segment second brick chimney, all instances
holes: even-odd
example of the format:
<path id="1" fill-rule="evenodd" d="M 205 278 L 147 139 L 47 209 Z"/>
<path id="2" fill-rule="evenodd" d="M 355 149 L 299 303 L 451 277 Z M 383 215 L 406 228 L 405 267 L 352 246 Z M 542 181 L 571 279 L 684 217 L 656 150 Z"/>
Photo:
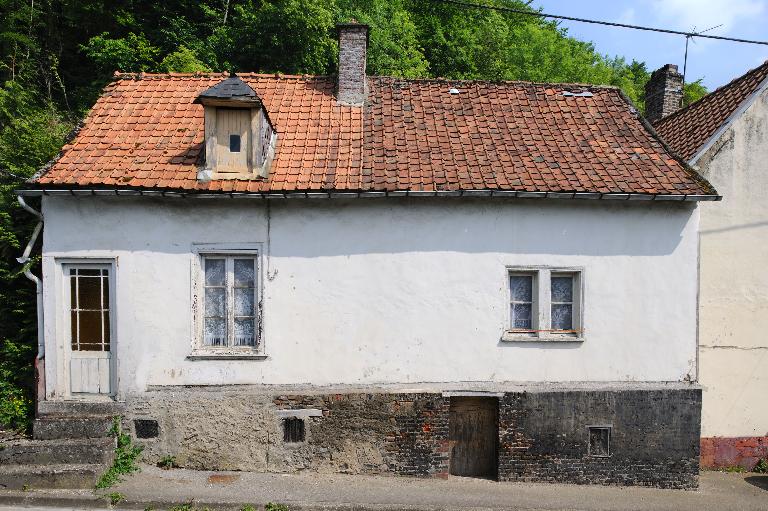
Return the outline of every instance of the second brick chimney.
<path id="1" fill-rule="evenodd" d="M 653 72 L 645 87 L 645 110 L 646 118 L 652 123 L 656 122 L 678 110 L 682 106 L 683 90 L 683 75 L 678 72 L 678 65 L 668 64 Z"/>
<path id="2" fill-rule="evenodd" d="M 339 58 L 337 92 L 337 98 L 340 103 L 344 104 L 360 106 L 364 103 L 367 93 L 366 67 L 368 36 L 369 26 L 352 21 L 351 23 L 337 25 L 339 40 Z"/>

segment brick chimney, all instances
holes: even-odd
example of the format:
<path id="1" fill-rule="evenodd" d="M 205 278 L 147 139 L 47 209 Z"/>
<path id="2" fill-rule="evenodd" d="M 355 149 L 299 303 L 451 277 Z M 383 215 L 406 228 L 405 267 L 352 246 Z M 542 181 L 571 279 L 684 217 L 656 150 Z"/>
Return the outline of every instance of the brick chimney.
<path id="1" fill-rule="evenodd" d="M 681 107 L 683 95 L 683 75 L 678 72 L 678 65 L 668 64 L 653 72 L 645 87 L 645 109 L 646 117 L 652 124 L 673 113 Z"/>
<path id="2" fill-rule="evenodd" d="M 337 98 L 340 103 L 344 104 L 360 106 L 364 103 L 367 93 L 366 68 L 368 36 L 369 26 L 354 21 L 350 23 L 337 25 L 339 40 L 339 59 L 337 93 Z"/>

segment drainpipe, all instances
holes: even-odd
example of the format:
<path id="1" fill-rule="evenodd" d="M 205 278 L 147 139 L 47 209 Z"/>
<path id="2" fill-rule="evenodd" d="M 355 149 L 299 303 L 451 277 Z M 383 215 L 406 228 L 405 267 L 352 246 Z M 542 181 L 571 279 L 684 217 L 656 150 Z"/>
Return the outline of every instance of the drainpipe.
<path id="1" fill-rule="evenodd" d="M 44 359 L 45 350 L 43 326 L 43 290 L 41 280 L 28 268 L 24 270 L 24 275 L 36 285 L 37 330 L 38 349 L 36 359 L 40 360 Z M 43 226 L 43 215 L 25 203 L 23 196 L 18 195 L 18 201 L 22 208 L 39 219 L 39 220 L 33 231 L 32 235 L 21 257 L 17 258 L 17 262 L 23 265 L 27 263 L 32 249 Z"/>

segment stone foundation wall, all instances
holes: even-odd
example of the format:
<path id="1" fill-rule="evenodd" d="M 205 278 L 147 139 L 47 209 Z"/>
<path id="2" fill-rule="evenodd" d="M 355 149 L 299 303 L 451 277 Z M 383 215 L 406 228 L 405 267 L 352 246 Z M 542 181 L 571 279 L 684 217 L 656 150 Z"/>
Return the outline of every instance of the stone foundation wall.
<path id="1" fill-rule="evenodd" d="M 138 440 L 145 448 L 144 459 L 151 464 L 166 456 L 173 456 L 179 466 L 196 469 L 283 472 L 306 470 L 360 474 L 394 473 L 415 476 L 447 476 L 448 456 L 448 399 L 439 394 L 379 394 L 357 393 L 311 395 L 267 394 L 251 392 L 190 388 L 150 392 L 132 397 L 126 401 L 126 425 L 139 437 L 143 436 L 135 428 L 134 420 L 157 420 L 159 437 Z M 320 415 L 302 417 L 305 423 L 305 442 L 284 443 L 282 418 L 279 411 L 314 410 Z"/>
<path id="2" fill-rule="evenodd" d="M 125 424 L 145 448 L 144 459 L 151 464 L 172 455 L 179 466 L 196 469 L 289 472 L 305 470 L 329 473 L 388 474 L 447 478 L 450 464 L 449 415 L 451 398 L 441 392 L 358 392 L 328 393 L 271 391 L 254 387 L 219 387 L 183 388 L 173 387 L 130 396 L 125 403 Z M 672 488 L 695 488 L 698 483 L 701 390 L 693 387 L 667 390 L 560 390 L 531 392 L 523 390 L 497 393 L 499 408 L 498 477 L 504 481 L 542 481 L 593 484 L 645 485 Z M 589 425 L 611 426 L 610 457 L 600 457 L 589 455 Z M 295 417 L 304 421 L 305 441 L 292 443 L 284 441 L 283 420 Z"/>
<path id="3" fill-rule="evenodd" d="M 665 488 L 694 488 L 698 487 L 701 391 L 696 388 L 688 390 L 585 391 L 559 392 L 508 393 L 500 400 L 499 421 L 499 480 L 654 486 Z M 610 426 L 609 457 L 591 456 L 589 450 L 589 426 L 601 427 Z"/>

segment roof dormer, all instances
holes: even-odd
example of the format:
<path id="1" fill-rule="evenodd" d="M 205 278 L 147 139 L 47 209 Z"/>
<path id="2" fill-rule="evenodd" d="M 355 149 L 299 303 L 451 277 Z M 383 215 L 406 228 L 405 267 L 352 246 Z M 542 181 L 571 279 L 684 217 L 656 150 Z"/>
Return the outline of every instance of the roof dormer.
<path id="1" fill-rule="evenodd" d="M 202 92 L 193 102 L 204 106 L 205 128 L 205 163 L 198 173 L 198 180 L 266 178 L 274 155 L 277 136 L 261 100 L 254 90 L 233 73 L 230 77 Z"/>

